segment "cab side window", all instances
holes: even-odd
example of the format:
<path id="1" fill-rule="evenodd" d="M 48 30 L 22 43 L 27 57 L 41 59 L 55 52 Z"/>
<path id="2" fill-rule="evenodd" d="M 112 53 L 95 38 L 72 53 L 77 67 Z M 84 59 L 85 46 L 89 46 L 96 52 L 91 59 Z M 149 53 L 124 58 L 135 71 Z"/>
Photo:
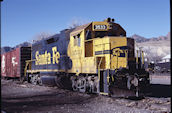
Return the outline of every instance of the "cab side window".
<path id="1" fill-rule="evenodd" d="M 91 31 L 88 29 L 86 32 L 86 40 L 92 39 L 91 38 Z"/>
<path id="2" fill-rule="evenodd" d="M 80 36 L 80 34 L 77 35 L 72 37 L 74 37 L 74 46 L 80 46 L 81 41 Z"/>

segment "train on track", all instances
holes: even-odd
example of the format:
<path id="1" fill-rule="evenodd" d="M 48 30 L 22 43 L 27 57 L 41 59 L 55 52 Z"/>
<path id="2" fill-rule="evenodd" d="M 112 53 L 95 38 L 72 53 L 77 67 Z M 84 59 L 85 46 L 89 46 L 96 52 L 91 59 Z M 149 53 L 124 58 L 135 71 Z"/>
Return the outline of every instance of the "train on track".
<path id="1" fill-rule="evenodd" d="M 134 95 L 139 96 L 146 93 L 149 88 L 150 81 L 149 77 L 149 73 L 145 71 L 144 64 L 144 60 L 143 51 L 135 53 L 135 43 L 133 38 L 126 37 L 126 31 L 118 24 L 114 22 L 114 19 L 108 18 L 103 21 L 93 22 L 70 29 L 64 29 L 59 33 L 42 40 L 34 43 L 29 47 L 20 47 L 7 53 L 1 54 L 1 73 L 1 77 L 18 77 L 22 80 L 26 80 L 33 84 L 55 84 L 59 87 L 64 88 L 71 89 L 75 91 L 84 92 L 96 93 L 106 95 L 130 96 Z"/>

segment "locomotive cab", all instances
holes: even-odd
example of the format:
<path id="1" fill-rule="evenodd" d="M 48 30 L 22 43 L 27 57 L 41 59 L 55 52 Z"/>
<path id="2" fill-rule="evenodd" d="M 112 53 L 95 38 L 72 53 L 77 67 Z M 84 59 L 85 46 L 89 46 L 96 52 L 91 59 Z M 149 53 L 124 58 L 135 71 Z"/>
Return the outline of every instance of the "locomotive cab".
<path id="1" fill-rule="evenodd" d="M 134 39 L 128 38 L 126 38 L 126 33 L 124 29 L 118 24 L 114 23 L 114 19 L 109 18 L 101 22 L 94 22 L 81 26 L 78 27 L 71 32 L 70 36 L 70 40 L 68 48 L 68 54 L 71 58 L 73 62 L 73 67 L 70 71 L 77 73 L 96 73 L 98 69 L 98 68 L 103 69 L 109 69 L 114 70 L 120 68 L 127 68 L 131 67 L 127 65 L 132 61 L 134 60 Z"/>
<path id="2" fill-rule="evenodd" d="M 72 59 L 73 57 L 73 68 L 71 71 L 79 73 L 96 73 L 96 71 L 95 71 L 98 67 L 98 63 L 100 59 L 103 59 L 104 63 L 101 63 L 100 66 L 103 69 L 115 69 L 121 67 L 127 67 L 127 62 L 126 64 L 127 58 L 127 51 L 126 46 L 127 48 L 127 42 L 126 33 L 124 29 L 118 24 L 114 23 L 114 19 L 109 18 L 101 22 L 94 22 L 81 26 L 78 27 L 71 32 L 70 37 L 70 42 L 68 48 L 68 54 Z M 113 56 L 117 56 L 117 51 L 120 52 L 118 56 L 122 55 L 123 57 L 124 58 L 120 57 L 119 56 L 118 61 L 122 63 L 116 63 L 116 59 L 114 58 L 110 60 L 111 55 Z M 88 67 L 84 67 L 84 69 L 80 69 L 84 66 L 88 65 L 85 63 L 89 63 L 94 62 L 97 61 L 96 65 L 92 64 L 88 64 L 89 66 Z M 126 50 L 122 50 L 118 51 L 119 48 L 121 48 Z M 86 59 L 81 61 L 80 62 L 81 59 Z"/>

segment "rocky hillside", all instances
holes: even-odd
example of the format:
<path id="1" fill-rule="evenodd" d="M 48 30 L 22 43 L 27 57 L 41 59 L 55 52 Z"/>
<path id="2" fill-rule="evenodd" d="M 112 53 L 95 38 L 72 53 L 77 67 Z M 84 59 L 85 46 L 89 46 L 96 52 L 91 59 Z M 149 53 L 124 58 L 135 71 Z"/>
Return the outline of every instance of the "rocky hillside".
<path id="1" fill-rule="evenodd" d="M 169 33 L 165 36 L 161 36 L 157 37 L 147 38 L 140 36 L 136 34 L 132 35 L 131 37 L 136 40 L 137 43 L 140 43 L 154 41 L 170 41 L 170 32 L 167 32 Z"/>
<path id="2" fill-rule="evenodd" d="M 145 57 L 152 61 L 160 60 L 163 57 L 169 54 L 170 54 L 170 39 L 171 41 L 170 31 L 166 36 L 162 36 L 150 38 L 146 38 L 135 34 L 136 35 L 130 36 L 136 40 L 136 49 L 142 48 L 142 49 L 145 53 Z"/>

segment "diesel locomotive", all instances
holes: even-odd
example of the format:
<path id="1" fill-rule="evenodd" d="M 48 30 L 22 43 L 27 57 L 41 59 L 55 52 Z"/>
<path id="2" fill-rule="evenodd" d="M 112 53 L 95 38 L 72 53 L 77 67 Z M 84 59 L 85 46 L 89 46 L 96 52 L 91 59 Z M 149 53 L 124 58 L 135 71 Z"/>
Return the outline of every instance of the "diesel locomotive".
<path id="1" fill-rule="evenodd" d="M 114 22 L 114 19 L 108 18 L 103 21 L 93 22 L 79 26 L 75 28 L 62 30 L 59 34 L 54 35 L 43 40 L 33 43 L 31 47 L 31 59 L 26 61 L 25 69 L 24 70 L 27 81 L 36 84 L 47 84 L 51 83 L 55 84 L 59 87 L 64 88 L 71 89 L 75 91 L 84 92 L 96 93 L 106 95 L 131 96 L 139 96 L 145 93 L 149 87 L 150 82 L 149 78 L 149 74 L 144 68 L 144 60 L 143 51 L 135 53 L 135 46 L 134 39 L 126 37 L 126 31 L 118 24 Z"/>

